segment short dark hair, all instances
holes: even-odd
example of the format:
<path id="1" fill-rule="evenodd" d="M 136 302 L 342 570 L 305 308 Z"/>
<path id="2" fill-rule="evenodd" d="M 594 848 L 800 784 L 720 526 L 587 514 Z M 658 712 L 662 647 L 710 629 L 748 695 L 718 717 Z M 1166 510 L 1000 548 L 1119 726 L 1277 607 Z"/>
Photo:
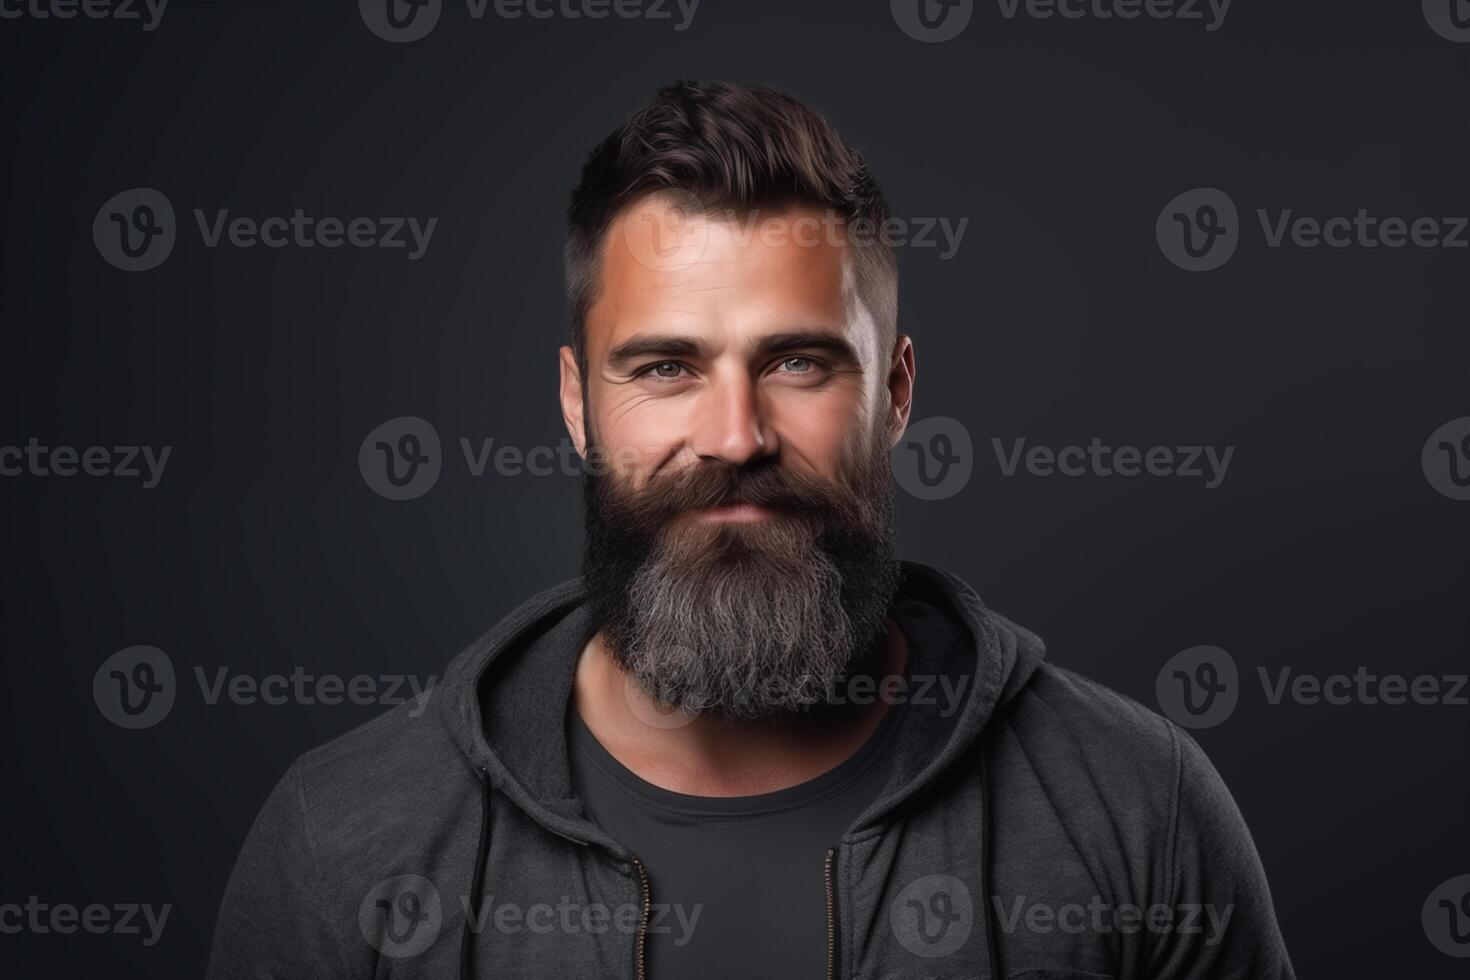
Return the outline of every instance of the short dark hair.
<path id="1" fill-rule="evenodd" d="M 862 155 L 846 144 L 825 118 L 790 95 L 767 87 L 681 80 L 664 88 L 591 151 L 570 200 L 565 260 L 571 346 L 585 374 L 585 319 L 598 294 L 600 262 L 607 230 L 625 207 L 651 194 L 673 191 L 698 203 L 708 215 L 750 214 L 760 209 L 805 206 L 826 209 L 848 225 L 859 219 L 879 229 L 888 217 L 886 202 Z M 892 245 L 881 237 L 854 250 L 856 289 L 878 324 L 884 354 L 892 344 L 897 324 L 897 264 Z"/>

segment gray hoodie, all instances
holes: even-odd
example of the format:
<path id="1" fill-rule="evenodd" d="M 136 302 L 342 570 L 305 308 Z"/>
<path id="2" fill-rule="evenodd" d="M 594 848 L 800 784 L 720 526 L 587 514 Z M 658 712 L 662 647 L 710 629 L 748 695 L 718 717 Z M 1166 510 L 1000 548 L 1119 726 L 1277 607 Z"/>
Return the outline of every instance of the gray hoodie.
<path id="1" fill-rule="evenodd" d="M 963 581 L 937 569 L 906 562 L 900 597 L 969 641 L 916 650 L 889 784 L 813 873 L 827 876 L 829 977 L 874 978 L 1293 978 L 1256 849 L 1229 793 L 1194 740 L 1160 715 L 1049 663 L 1038 637 L 989 610 Z M 578 581 L 547 590 L 523 604 L 452 661 L 426 712 L 406 704 L 297 759 L 266 801 L 237 860 L 220 909 L 208 974 L 209 980 L 309 980 L 385 978 L 644 978 L 646 935 L 666 924 L 638 858 L 591 823 L 571 789 L 564 720 L 577 656 L 595 628 Z"/>

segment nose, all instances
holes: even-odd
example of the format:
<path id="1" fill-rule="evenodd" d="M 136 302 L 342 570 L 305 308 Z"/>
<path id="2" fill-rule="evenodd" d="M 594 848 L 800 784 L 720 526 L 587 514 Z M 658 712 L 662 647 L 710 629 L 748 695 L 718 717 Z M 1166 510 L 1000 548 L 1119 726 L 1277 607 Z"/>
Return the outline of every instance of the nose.
<path id="1" fill-rule="evenodd" d="M 718 460 L 733 466 L 742 466 L 764 457 L 774 455 L 778 448 L 777 438 L 768 421 L 759 390 L 749 377 L 725 378 L 711 385 L 701 400 L 691 447 L 701 460 Z"/>

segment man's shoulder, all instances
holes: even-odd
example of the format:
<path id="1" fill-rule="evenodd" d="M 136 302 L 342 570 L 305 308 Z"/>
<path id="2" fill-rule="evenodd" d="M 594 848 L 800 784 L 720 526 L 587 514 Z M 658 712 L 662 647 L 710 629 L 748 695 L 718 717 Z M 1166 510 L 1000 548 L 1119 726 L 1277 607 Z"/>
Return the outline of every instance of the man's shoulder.
<path id="1" fill-rule="evenodd" d="M 378 825 L 391 831 L 395 813 L 404 817 L 417 812 L 442 791 L 447 776 L 465 776 L 470 768 L 441 719 L 431 693 L 426 702 L 407 701 L 297 757 L 289 775 L 297 781 L 307 824 L 320 828 Z M 363 819 L 369 810 L 376 816 L 370 822 Z"/>
<path id="2" fill-rule="evenodd" d="M 1157 711 L 1089 677 L 1049 661 L 1039 664 L 1024 693 L 1030 696 L 1026 699 L 1038 707 L 1049 705 L 1084 724 L 1098 726 L 1103 730 L 1119 729 L 1132 738 L 1140 738 L 1152 744 L 1166 744 L 1172 741 L 1171 733 L 1178 730 L 1175 724 Z"/>
<path id="3" fill-rule="evenodd" d="M 393 823 L 392 814 L 418 811 L 444 792 L 444 786 L 462 781 L 474 782 L 473 767 L 455 734 L 456 716 L 471 709 L 457 689 L 465 664 L 482 658 L 493 628 L 450 659 L 439 674 L 391 708 L 325 742 L 299 754 L 288 775 L 297 782 L 308 822 L 327 829 L 345 823 L 361 825 Z"/>
<path id="4" fill-rule="evenodd" d="M 1074 671 L 1043 662 L 1005 713 L 1005 727 L 1036 767 L 1055 777 L 1084 774 L 1101 795 L 1125 794 L 1170 800 L 1177 791 L 1182 762 L 1189 738 L 1175 723 L 1135 700 Z"/>

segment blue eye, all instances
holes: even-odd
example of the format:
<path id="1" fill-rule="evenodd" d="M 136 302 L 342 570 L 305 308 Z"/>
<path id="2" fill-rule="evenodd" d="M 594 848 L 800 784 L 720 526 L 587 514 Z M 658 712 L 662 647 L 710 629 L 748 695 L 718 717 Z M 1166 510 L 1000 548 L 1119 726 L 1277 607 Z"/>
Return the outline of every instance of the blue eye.
<path id="1" fill-rule="evenodd" d="M 786 359 L 782 362 L 782 367 L 787 369 L 791 373 L 807 373 L 817 367 L 811 358 L 803 356 L 794 356 Z"/>

